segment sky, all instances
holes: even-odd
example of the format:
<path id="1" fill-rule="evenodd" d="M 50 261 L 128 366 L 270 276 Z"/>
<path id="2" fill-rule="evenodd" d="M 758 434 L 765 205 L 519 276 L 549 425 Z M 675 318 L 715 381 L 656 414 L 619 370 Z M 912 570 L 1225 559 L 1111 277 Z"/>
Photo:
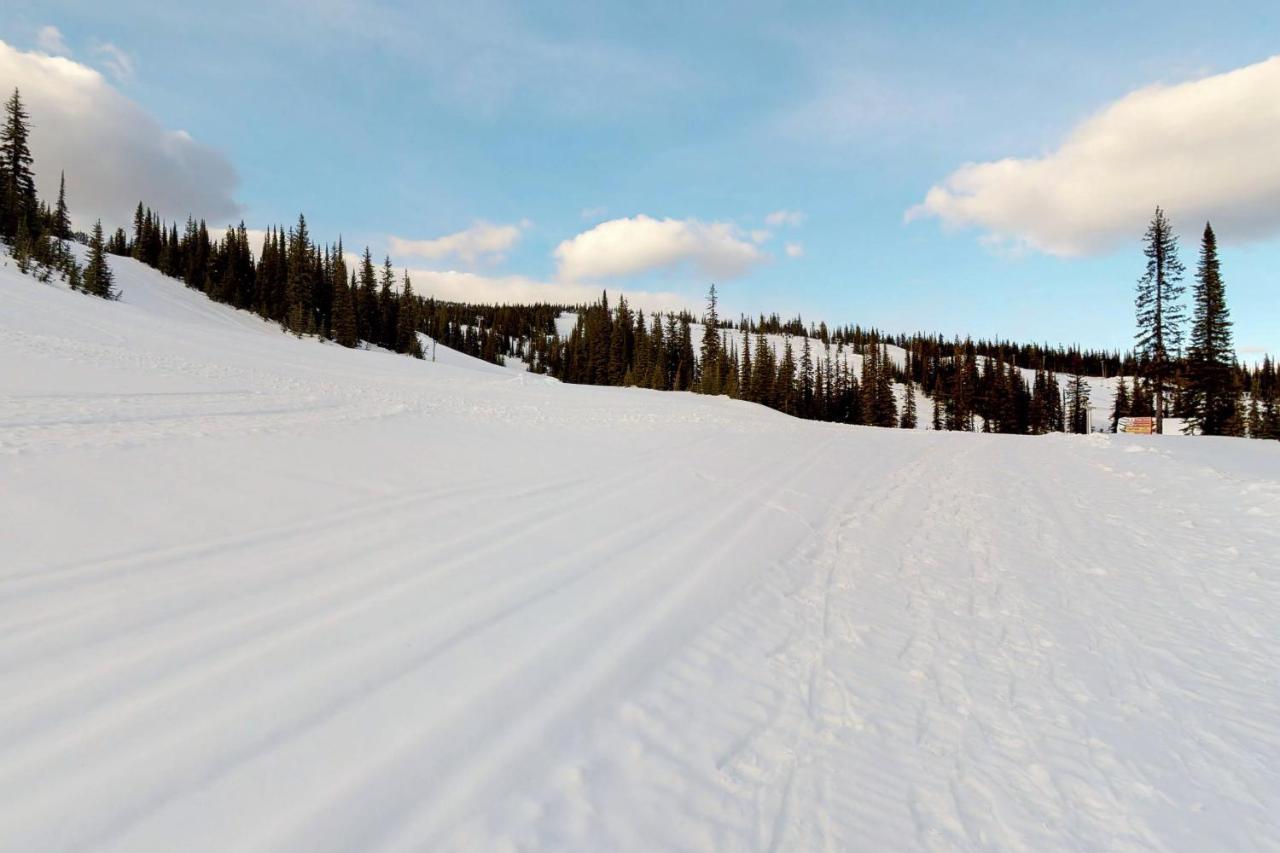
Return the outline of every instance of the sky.
<path id="1" fill-rule="evenodd" d="M 472 301 L 585 301 L 607 287 L 645 308 L 701 305 L 709 283 L 719 288 L 722 316 L 762 312 L 883 328 L 1128 349 L 1133 339 L 1133 285 L 1143 270 L 1141 234 L 1158 203 L 1178 228 L 1189 280 L 1205 221 L 1215 224 L 1240 355 L 1250 361 L 1280 350 L 1280 12 L 1273 3 L 1134 3 L 500 2 L 436 3 L 310 2 L 175 4 L 7 0 L 0 12 L 0 88 L 19 85 L 32 115 L 38 184 L 50 196 L 64 168 L 77 224 L 126 225 L 139 198 L 170 218 L 203 217 L 212 225 L 292 223 L 303 212 L 316 237 L 364 247 L 410 271 L 417 291 Z"/>

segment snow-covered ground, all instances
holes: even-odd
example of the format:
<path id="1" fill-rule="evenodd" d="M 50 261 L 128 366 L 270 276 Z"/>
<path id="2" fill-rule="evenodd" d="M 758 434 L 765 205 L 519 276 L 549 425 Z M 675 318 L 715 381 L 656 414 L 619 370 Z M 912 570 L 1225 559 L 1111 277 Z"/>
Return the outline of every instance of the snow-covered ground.
<path id="1" fill-rule="evenodd" d="M 796 421 L 754 405 L 682 394 L 571 386 L 454 357 L 433 363 L 297 340 L 124 260 L 114 260 L 125 300 L 110 304 L 0 270 L 0 850 L 12 850 L 1014 850 L 1280 850 L 1280 443 L 1109 435 L 1035 438 L 852 428 Z"/>

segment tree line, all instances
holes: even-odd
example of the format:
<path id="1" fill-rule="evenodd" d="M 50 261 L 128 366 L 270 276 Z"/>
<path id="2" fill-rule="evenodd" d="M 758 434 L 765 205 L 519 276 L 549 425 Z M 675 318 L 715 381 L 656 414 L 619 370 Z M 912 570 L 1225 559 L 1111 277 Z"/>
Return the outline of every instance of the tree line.
<path id="1" fill-rule="evenodd" d="M 425 298 L 415 293 L 407 271 L 397 274 L 388 257 L 376 265 L 369 249 L 350 259 L 341 242 L 317 243 L 303 214 L 292 227 L 270 226 L 256 257 L 243 221 L 214 238 L 204 221 L 168 222 L 140 201 L 130 231 L 120 227 L 107 237 L 99 220 L 88 234 L 72 232 L 64 174 L 53 207 L 36 196 L 28 115 L 16 88 L 5 104 L 0 139 L 0 236 L 21 269 L 47 281 L 58 275 L 74 289 L 109 299 L 118 296 L 108 256 L 129 256 L 215 299 L 272 321 L 293 334 L 321 337 L 347 347 L 371 345 L 424 358 L 419 332 L 445 346 L 499 365 L 512 356 L 527 361 L 530 370 L 568 382 L 719 394 L 762 404 L 800 418 L 888 427 L 917 426 L 917 390 L 932 402 L 930 424 L 935 429 L 1031 434 L 1089 430 L 1090 377 L 1121 377 L 1114 397 L 1110 428 L 1125 417 L 1151 416 L 1161 431 L 1165 417 L 1183 418 L 1202 434 L 1280 438 L 1277 366 L 1268 358 L 1253 368 L 1236 362 L 1215 233 L 1206 223 L 1194 285 L 1188 347 L 1182 348 L 1187 318 L 1177 242 L 1164 211 L 1157 209 L 1143 241 L 1147 267 L 1137 286 L 1137 346 L 1127 353 L 995 340 L 951 339 L 921 333 L 892 335 L 855 325 L 831 327 L 773 315 L 722 319 L 714 284 L 701 317 L 686 311 L 646 316 L 621 298 L 612 309 L 607 295 L 589 305 L 477 305 Z M 569 309 L 578 315 L 572 331 L 563 339 L 556 331 L 556 318 Z M 67 245 L 74 240 L 89 246 L 82 266 Z"/>

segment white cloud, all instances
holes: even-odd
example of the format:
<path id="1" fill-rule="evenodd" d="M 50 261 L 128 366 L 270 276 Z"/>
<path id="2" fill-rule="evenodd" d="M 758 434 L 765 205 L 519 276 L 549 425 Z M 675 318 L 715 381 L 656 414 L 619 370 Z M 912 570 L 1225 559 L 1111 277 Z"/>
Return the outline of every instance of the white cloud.
<path id="1" fill-rule="evenodd" d="M 99 42 L 94 45 L 93 52 L 98 58 L 103 67 L 119 82 L 130 82 L 134 76 L 134 63 L 132 57 L 118 46 L 108 42 Z"/>
<path id="2" fill-rule="evenodd" d="M 772 238 L 772 232 L 766 229 L 754 229 L 749 232 L 749 236 L 752 242 L 758 245 L 760 245 L 766 242 Z"/>
<path id="3" fill-rule="evenodd" d="M 781 227 L 785 226 L 796 227 L 800 226 L 805 221 L 806 217 L 804 213 L 799 211 L 792 211 L 783 209 L 772 212 L 766 216 L 765 220 L 767 224 L 773 227 Z"/>
<path id="4" fill-rule="evenodd" d="M 795 258 L 801 258 L 804 254 L 804 250 L 803 245 L 797 242 L 789 242 L 785 244 L 785 252 L 788 257 Z"/>
<path id="5" fill-rule="evenodd" d="M 580 304 L 599 300 L 601 291 L 598 286 L 566 282 L 549 282 L 518 275 L 491 276 L 462 271 L 409 268 L 408 273 L 416 293 L 446 300 L 488 304 L 544 302 L 560 304 Z M 677 293 L 624 290 L 627 300 L 634 307 L 648 311 L 692 309 L 698 307 Z M 355 256 L 349 256 L 349 264 L 359 261 Z M 611 291 L 612 298 L 619 291 Z"/>
<path id="6" fill-rule="evenodd" d="M 233 196 L 239 179 L 227 157 L 183 132 L 167 130 L 140 106 L 114 89 L 98 71 L 75 61 L 38 52 L 22 52 L 0 40 L 0 79 L 19 88 L 32 122 L 31 140 L 39 193 L 48 201 L 56 198 L 60 170 L 66 171 L 68 199 L 74 223 L 83 229 L 100 217 L 106 226 L 128 225 L 139 199 L 169 219 L 184 219 L 188 214 L 222 223 L 239 218 L 240 208 Z"/>
<path id="7" fill-rule="evenodd" d="M 1210 219 L 1222 240 L 1239 242 L 1266 238 L 1280 232 L 1280 158 L 1275 145 L 1280 133 L 1280 55 L 1254 65 L 1179 85 L 1156 85 L 1130 93 L 1080 124 L 1056 150 L 1038 158 L 1010 159 L 965 165 L 929 190 L 923 202 L 907 211 L 906 221 L 935 215 L 947 226 L 976 226 L 986 230 L 986 245 L 1005 248 L 1023 245 L 1054 255 L 1069 256 L 1094 253 L 1139 240 L 1155 206 L 1162 205 L 1176 224 L 1194 230 Z"/>
<path id="8" fill-rule="evenodd" d="M 558 277 L 565 281 L 585 281 L 622 277 L 651 271 L 690 267 L 698 274 L 724 280 L 740 276 L 769 258 L 758 247 L 742 237 L 741 230 L 732 223 L 669 219 L 658 220 L 644 215 L 606 221 L 561 243 L 553 252 L 558 264 Z"/>
<path id="9" fill-rule="evenodd" d="M 436 238 L 415 240 L 392 236 L 388 240 L 393 253 L 433 260 L 455 258 L 469 264 L 481 261 L 492 263 L 501 262 L 505 257 L 505 253 L 517 245 L 524 230 L 532 225 L 527 219 L 518 223 L 501 225 L 478 221 L 469 228 Z"/>
<path id="10" fill-rule="evenodd" d="M 54 56 L 71 56 L 71 51 L 65 41 L 62 32 L 54 25 L 45 25 L 38 30 L 36 40 L 37 47 L 44 53 Z"/>

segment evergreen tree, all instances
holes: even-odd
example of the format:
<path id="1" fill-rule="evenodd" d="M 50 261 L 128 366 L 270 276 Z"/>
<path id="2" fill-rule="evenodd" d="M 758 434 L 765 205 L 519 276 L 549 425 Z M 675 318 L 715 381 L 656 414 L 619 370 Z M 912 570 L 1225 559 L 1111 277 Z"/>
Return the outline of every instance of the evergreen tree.
<path id="1" fill-rule="evenodd" d="M 915 387 L 910 377 L 908 376 L 904 389 L 905 398 L 901 416 L 899 423 L 899 427 L 905 429 L 915 429 L 917 425 L 917 407 L 915 397 Z"/>
<path id="2" fill-rule="evenodd" d="M 418 358 L 423 358 L 423 353 L 418 336 L 418 310 L 417 299 L 413 292 L 410 279 L 406 271 L 403 278 L 403 284 L 399 302 L 397 317 L 396 348 L 398 352 L 403 352 Z M 497 335 L 491 335 L 495 340 Z"/>
<path id="3" fill-rule="evenodd" d="M 385 256 L 382 269 L 378 301 L 378 314 L 380 319 L 379 332 L 377 342 L 382 346 L 393 351 L 397 350 L 397 302 L 394 295 L 395 273 L 389 256 Z"/>
<path id="4" fill-rule="evenodd" d="M 358 293 L 356 298 L 359 334 L 361 340 L 374 344 L 378 343 L 380 322 L 379 304 L 375 269 L 373 265 L 369 248 L 366 246 L 360 265 Z"/>
<path id="5" fill-rule="evenodd" d="M 809 336 L 804 336 L 802 345 L 797 377 L 798 382 L 797 395 L 797 413 L 800 417 L 812 418 L 814 413 L 815 391 L 815 373 Z"/>
<path id="6" fill-rule="evenodd" d="M 1084 377 L 1078 373 L 1074 373 L 1070 378 L 1066 392 L 1068 403 L 1066 418 L 1070 432 L 1080 434 L 1087 433 L 1089 429 L 1089 416 L 1090 388 Z"/>
<path id="7" fill-rule="evenodd" d="M 95 222 L 89 247 L 89 259 L 83 275 L 83 290 L 87 293 L 107 299 L 114 299 L 119 297 L 113 286 L 113 274 L 106 257 L 101 220 Z"/>
<path id="8" fill-rule="evenodd" d="M 51 230 L 54 237 L 60 240 L 70 240 L 72 235 L 70 217 L 66 199 L 65 171 L 60 176 L 58 197 L 53 217 Z"/>
<path id="9" fill-rule="evenodd" d="M 703 318 L 704 328 L 701 350 L 701 374 L 699 389 L 702 393 L 716 395 L 721 393 L 721 374 L 722 344 L 717 307 L 718 303 L 716 288 L 712 283 L 707 298 L 707 311 Z"/>
<path id="10" fill-rule="evenodd" d="M 1158 206 L 1145 235 L 1144 255 L 1147 259 L 1147 269 L 1138 282 L 1135 302 L 1137 323 L 1136 348 L 1147 361 L 1147 376 L 1153 388 L 1155 415 L 1155 431 L 1162 434 L 1166 390 L 1173 371 L 1173 359 L 1181 343 L 1182 325 L 1185 315 L 1180 299 L 1186 288 L 1181 284 L 1184 268 L 1177 256 L 1177 239 L 1162 209 Z"/>
<path id="11" fill-rule="evenodd" d="M 13 240 L 21 227 L 25 227 L 29 235 L 39 221 L 39 210 L 32 167 L 33 161 L 29 144 L 30 128 L 28 123 L 29 117 L 22 103 L 19 91 L 16 87 L 4 105 L 4 123 L 0 133 L 0 237 Z"/>
<path id="12" fill-rule="evenodd" d="M 348 285 L 346 267 L 340 248 L 333 262 L 334 299 L 332 323 L 332 333 L 334 341 L 344 347 L 353 348 L 357 346 L 359 341 L 357 329 L 354 287 Z"/>
<path id="13" fill-rule="evenodd" d="M 1111 418 L 1111 433 L 1117 433 L 1120 419 L 1130 415 L 1131 407 L 1131 402 L 1128 388 L 1125 378 L 1121 376 L 1115 393 Z"/>
<path id="14" fill-rule="evenodd" d="M 787 414 L 796 414 L 796 365 L 790 335 L 784 339 L 783 355 L 778 365 L 778 371 L 774 386 L 774 407 Z"/>
<path id="15" fill-rule="evenodd" d="M 1210 225 L 1205 224 L 1198 267 L 1193 290 L 1194 314 L 1187 357 L 1190 425 L 1206 435 L 1223 435 L 1237 433 L 1239 395 L 1234 382 L 1232 333 L 1218 257 L 1215 235 Z"/>

